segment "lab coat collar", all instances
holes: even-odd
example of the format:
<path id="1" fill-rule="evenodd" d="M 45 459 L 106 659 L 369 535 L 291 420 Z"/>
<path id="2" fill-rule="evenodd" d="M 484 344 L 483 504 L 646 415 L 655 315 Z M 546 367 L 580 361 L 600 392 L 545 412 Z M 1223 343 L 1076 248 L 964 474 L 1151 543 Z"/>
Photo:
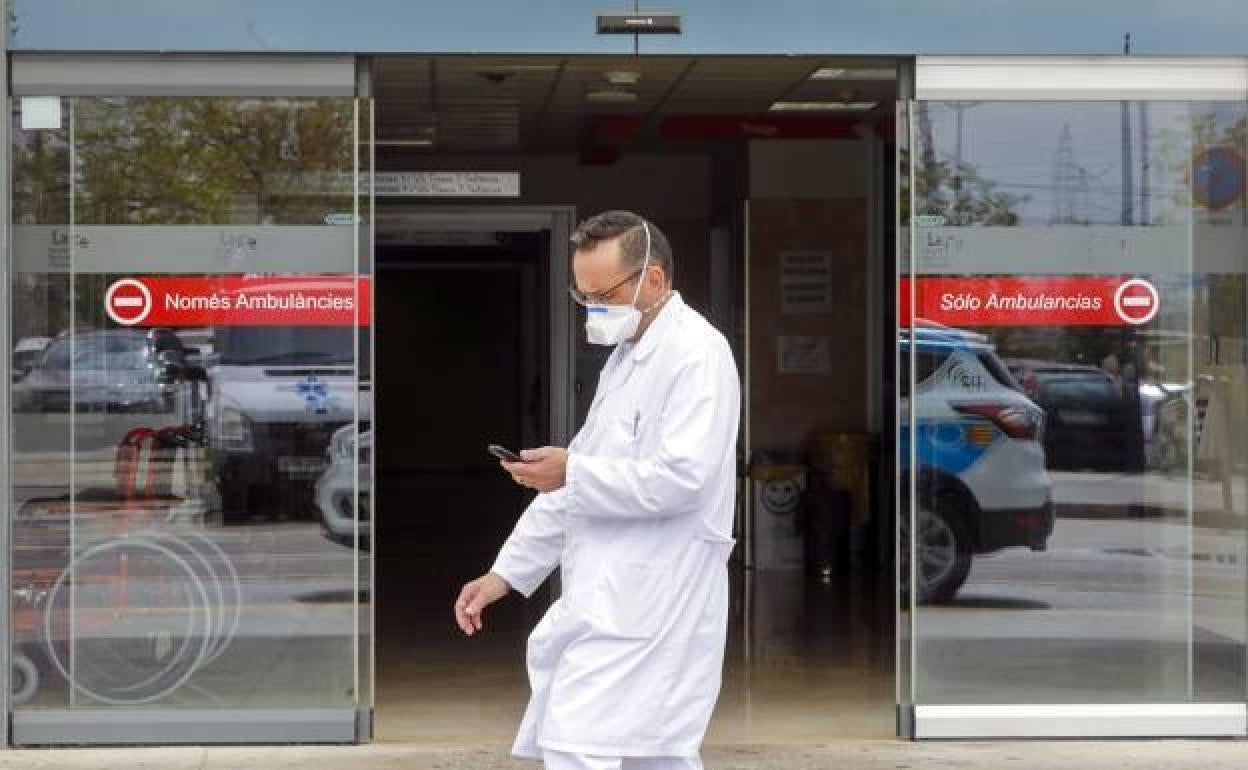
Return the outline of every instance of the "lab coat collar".
<path id="1" fill-rule="evenodd" d="M 633 346 L 631 353 L 632 358 L 636 363 L 645 359 L 659 344 L 668 331 L 674 324 L 677 316 L 682 313 L 684 304 L 679 292 L 673 290 L 670 297 L 663 306 L 654 320 L 640 339 Z"/>

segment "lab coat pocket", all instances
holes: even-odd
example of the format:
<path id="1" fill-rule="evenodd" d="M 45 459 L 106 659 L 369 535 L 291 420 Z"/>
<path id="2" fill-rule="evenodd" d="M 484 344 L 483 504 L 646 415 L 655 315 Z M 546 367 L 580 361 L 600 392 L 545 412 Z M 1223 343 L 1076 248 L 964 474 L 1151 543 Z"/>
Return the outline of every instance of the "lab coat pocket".
<path id="1" fill-rule="evenodd" d="M 698 537 L 701 541 L 710 547 L 726 555 L 732 553 L 736 543 L 736 538 L 725 538 L 723 535 L 712 532 L 699 532 Z"/>
<path id="2" fill-rule="evenodd" d="M 616 444 L 625 454 L 630 456 L 636 453 L 637 448 L 640 444 L 639 440 L 640 430 L 640 421 L 638 417 L 631 414 L 627 416 L 620 416 L 613 418 L 614 435 L 613 437 Z"/>
<path id="3" fill-rule="evenodd" d="M 604 565 L 594 598 L 594 614 L 603 631 L 613 636 L 640 639 L 652 638 L 660 629 L 668 614 L 667 609 L 671 604 L 673 587 L 669 578 L 671 571 L 669 565 L 635 561 L 618 561 Z"/>
<path id="4" fill-rule="evenodd" d="M 714 556 L 714 559 L 722 563 L 726 563 L 730 557 L 736 542 L 735 538 L 727 537 L 711 532 L 700 532 L 698 537 L 705 547 L 709 549 Z"/>

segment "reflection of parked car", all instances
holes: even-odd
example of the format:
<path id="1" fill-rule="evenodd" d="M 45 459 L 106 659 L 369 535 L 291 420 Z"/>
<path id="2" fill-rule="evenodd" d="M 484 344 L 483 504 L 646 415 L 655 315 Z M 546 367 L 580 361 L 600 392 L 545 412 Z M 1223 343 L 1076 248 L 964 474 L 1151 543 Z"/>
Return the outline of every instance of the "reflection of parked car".
<path id="1" fill-rule="evenodd" d="M 203 365 L 207 366 L 214 362 L 215 350 L 215 330 L 211 327 L 188 327 L 179 329 L 175 332 L 182 342 L 190 357 Z"/>
<path id="2" fill-rule="evenodd" d="M 1043 551 L 1054 526 L 1054 511 L 1042 440 L 1045 428 L 1044 413 L 1023 394 L 984 336 L 932 325 L 915 329 L 913 354 L 917 439 L 913 450 L 920 470 L 916 480 L 919 601 L 938 602 L 951 600 L 968 576 L 973 556 L 1017 545 Z M 903 474 L 910 468 L 909 398 L 903 398 L 900 438 Z M 902 383 L 909 383 L 911 358 L 909 334 L 901 339 Z"/>
<path id="3" fill-rule="evenodd" d="M 63 412 L 80 411 L 169 413 L 177 407 L 177 395 L 184 379 L 194 379 L 193 367 L 188 367 L 183 346 L 175 334 L 167 329 L 141 329 L 134 328 L 89 331 L 59 336 L 48 344 L 36 364 L 21 382 L 13 385 L 14 410 L 29 412 Z"/>
<path id="4" fill-rule="evenodd" d="M 353 545 L 356 522 L 352 512 L 355 499 L 356 467 L 355 425 L 347 424 L 334 433 L 328 451 L 330 465 L 316 482 L 316 502 L 320 513 L 323 532 L 327 538 L 345 545 Z M 358 484 L 359 535 L 362 543 L 367 543 L 370 532 L 369 527 L 371 516 L 371 480 L 372 431 L 366 428 L 360 435 L 358 452 L 359 460 Z"/>
<path id="5" fill-rule="evenodd" d="M 23 378 L 35 365 L 52 338 L 46 337 L 29 337 L 20 339 L 15 346 L 12 367 L 12 380 L 16 382 Z"/>
<path id="6" fill-rule="evenodd" d="M 1190 383 L 1142 383 L 1140 387 L 1142 419 L 1148 467 L 1168 471 L 1186 470 L 1190 451 L 1199 442 L 1203 427 L 1203 407 L 1208 401 L 1197 396 Z"/>
<path id="7" fill-rule="evenodd" d="M 1024 390 L 1046 413 L 1045 450 L 1051 468 L 1119 470 L 1130 468 L 1129 406 L 1112 377 L 1095 366 L 1013 358 L 1007 363 Z"/>

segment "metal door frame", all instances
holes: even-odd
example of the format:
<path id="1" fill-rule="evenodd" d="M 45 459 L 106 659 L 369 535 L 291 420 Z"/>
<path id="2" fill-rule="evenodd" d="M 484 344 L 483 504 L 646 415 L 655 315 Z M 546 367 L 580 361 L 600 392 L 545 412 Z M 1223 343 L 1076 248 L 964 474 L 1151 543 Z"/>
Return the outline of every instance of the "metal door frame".
<path id="1" fill-rule="evenodd" d="M 10 645 L 11 618 L 10 555 L 11 504 L 12 494 L 10 471 L 11 445 L 10 390 L 12 357 L 7 351 L 13 350 L 14 342 L 10 325 L 11 280 L 13 259 L 10 238 L 13 213 L 9 193 L 12 188 L 10 87 L 8 46 L 10 9 L 8 0 L 0 0 L 0 80 L 3 84 L 3 103 L 6 107 L 4 120 L 0 120 L 0 161 L 3 165 L 3 183 L 0 187 L 0 206 L 4 210 L 0 222 L 0 246 L 3 250 L 3 268 L 0 272 L 0 296 L 4 297 L 6 311 L 0 314 L 0 340 L 4 341 L 6 353 L 0 359 L 0 437 L 0 488 L 4 497 L 0 507 L 0 552 L 6 556 L 6 566 L 0 570 L 0 704 L 4 717 L 0 722 L 0 752 L 10 744 L 10 719 L 12 704 Z"/>
<path id="2" fill-rule="evenodd" d="M 898 147 L 912 147 L 916 132 L 909 118 L 917 102 L 939 100 L 1032 101 L 1149 101 L 1248 101 L 1248 58 L 1241 57 L 1057 56 L 917 56 L 912 73 L 902 73 L 899 109 L 908 136 L 898 136 Z M 914 585 L 917 558 L 914 537 L 904 544 L 898 532 L 898 549 L 909 548 L 910 575 L 897 575 L 898 604 L 896 662 L 899 736 L 917 739 L 1040 738 L 1248 737 L 1248 703 L 1237 703 L 1051 704 L 922 704 L 914 684 L 917 670 L 916 591 L 903 601 L 903 585 Z M 916 227 L 898 224 L 898 280 L 908 275 L 912 308 L 917 277 L 913 258 L 903 263 L 902 253 L 916 254 Z M 901 494 L 914 501 L 918 475 L 911 472 L 907 489 L 902 489 L 899 463 L 895 482 L 900 509 Z M 913 162 L 903 171 L 899 164 L 898 190 L 904 189 L 900 175 L 909 172 L 908 193 L 914 195 Z M 910 441 L 910 468 L 916 467 L 916 441 Z M 913 521 L 917 506 L 910 505 L 911 533 L 918 533 Z M 907 420 L 913 437 L 915 409 L 911 408 Z M 910 367 L 910 393 L 914 393 L 914 366 Z M 902 425 L 898 398 L 898 427 Z"/>
<path id="3" fill-rule="evenodd" d="M 367 77 L 359 77 L 356 57 L 348 55 L 250 55 L 8 54 L 7 48 L 2 48 L 5 102 L 19 96 L 261 96 L 278 97 L 301 96 L 351 97 L 367 101 Z M 216 709 L 127 711 L 98 709 L 35 711 L 14 711 L 10 695 L 10 581 L 8 567 L 0 571 L 0 594 L 5 597 L 0 610 L 0 682 L 5 719 L 0 720 L 0 750 L 11 747 L 20 736 L 22 745 L 122 744 L 351 743 L 367 740 L 371 733 L 371 701 L 340 708 Z M 12 178 L 10 120 L 0 121 L 6 182 L 0 196 L 5 212 L 0 228 L 6 261 L 0 288 L 9 297 L 14 255 L 10 236 L 13 213 L 9 196 Z M 7 385 L 0 389 L 0 486 L 11 499 L 10 394 Z M 0 535 L 0 552 L 11 555 L 11 507 L 6 499 Z M 361 260 L 360 246 L 371 237 L 357 217 L 356 262 L 357 274 Z M 8 312 L 0 315 L 0 335 L 12 351 L 11 326 Z M 11 356 L 0 356 L 0 375 L 6 384 L 10 378 Z M 357 115 L 357 139 L 372 129 L 371 108 L 367 123 Z M 0 10 L 7 33 L 8 2 L 0 0 Z M 357 162 L 356 173 L 371 173 L 371 164 L 363 171 Z M 8 46 L 4 34 L 0 46 Z"/>
<path id="4" fill-rule="evenodd" d="M 570 278 L 570 236 L 575 223 L 575 207 L 562 205 L 440 205 L 424 203 L 390 203 L 376 208 L 377 212 L 402 218 L 405 224 L 430 232 L 550 232 L 548 289 L 549 293 L 550 357 L 548 376 L 551 385 L 548 400 L 552 443 L 566 443 L 571 438 L 575 413 L 573 391 L 575 372 L 575 316 L 569 303 L 560 301 L 565 295 Z"/>

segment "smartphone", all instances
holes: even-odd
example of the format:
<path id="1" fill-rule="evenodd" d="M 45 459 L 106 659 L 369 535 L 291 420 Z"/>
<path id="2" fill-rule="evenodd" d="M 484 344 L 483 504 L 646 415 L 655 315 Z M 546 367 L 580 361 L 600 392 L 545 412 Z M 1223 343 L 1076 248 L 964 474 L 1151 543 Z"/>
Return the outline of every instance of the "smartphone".
<path id="1" fill-rule="evenodd" d="M 486 448 L 490 454 L 501 460 L 505 460 L 511 462 L 521 462 L 522 460 L 519 454 L 500 445 L 495 444 L 491 444 Z"/>

